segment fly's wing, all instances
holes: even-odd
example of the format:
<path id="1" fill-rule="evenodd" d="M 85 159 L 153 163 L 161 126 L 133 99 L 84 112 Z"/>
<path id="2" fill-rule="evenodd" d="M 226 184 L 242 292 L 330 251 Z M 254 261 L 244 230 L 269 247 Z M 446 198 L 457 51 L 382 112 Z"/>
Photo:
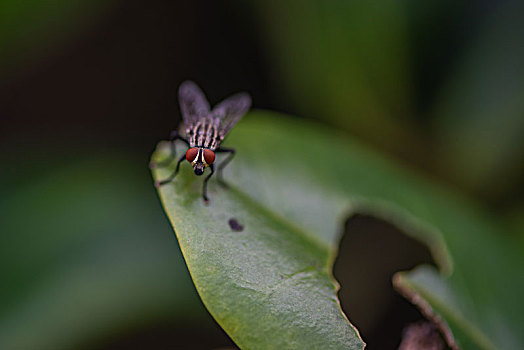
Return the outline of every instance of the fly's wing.
<path id="1" fill-rule="evenodd" d="M 179 88 L 179 102 L 184 124 L 184 129 L 187 130 L 193 128 L 196 123 L 203 118 L 207 118 L 210 114 L 210 106 L 204 94 L 198 86 L 193 81 L 184 81 Z"/>
<path id="2" fill-rule="evenodd" d="M 218 131 L 221 141 L 233 127 L 248 111 L 251 105 L 251 97 L 246 93 L 238 93 L 228 98 L 217 105 L 212 112 L 213 117 L 219 122 L 219 131 Z"/>

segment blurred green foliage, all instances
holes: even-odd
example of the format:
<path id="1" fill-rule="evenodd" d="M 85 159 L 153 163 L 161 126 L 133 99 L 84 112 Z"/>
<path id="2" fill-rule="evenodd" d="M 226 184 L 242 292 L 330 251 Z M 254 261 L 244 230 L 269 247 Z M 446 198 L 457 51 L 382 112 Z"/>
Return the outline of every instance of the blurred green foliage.
<path id="1" fill-rule="evenodd" d="M 272 78 L 279 82 L 274 84 L 285 97 L 292 99 L 302 114 L 330 121 L 334 124 L 351 130 L 357 134 L 368 136 L 389 146 L 409 142 L 414 133 L 410 131 L 408 122 L 411 115 L 410 76 L 405 15 L 402 10 L 402 3 L 395 1 L 366 2 L 346 1 L 287 1 L 283 3 L 275 1 L 254 1 L 272 58 L 271 62 L 275 68 Z"/>
<path id="2" fill-rule="evenodd" d="M 524 170 L 524 45 L 524 6 L 522 2 L 506 1 L 489 3 L 477 2 L 430 2 L 384 0 L 369 2 L 348 1 L 296 0 L 283 3 L 276 1 L 253 1 L 253 8 L 271 55 L 272 81 L 286 99 L 291 99 L 301 114 L 323 119 L 377 145 L 398 157 L 416 162 L 429 170 L 454 181 L 467 190 L 491 199 L 508 197 L 515 199 L 509 192 L 522 185 Z M 453 27 L 470 26 L 462 29 L 466 33 L 453 32 Z M 453 52 L 450 59 L 441 52 Z M 456 48 L 459 39 L 461 46 Z"/>
<path id="3" fill-rule="evenodd" d="M 27 68 L 60 52 L 60 47 L 86 33 L 86 29 L 95 25 L 108 13 L 115 1 L 111 0 L 98 0 L 94 1 L 80 0 L 26 0 L 22 1 L 14 0 L 0 0 L 0 50 L 2 54 L 0 58 L 0 75 L 9 75 L 20 72 L 21 68 Z"/>
<path id="4" fill-rule="evenodd" d="M 491 195 L 500 195 L 516 190 L 522 183 L 524 172 L 524 9 L 524 3 L 519 1 L 508 1 L 488 15 L 476 36 L 468 44 L 452 69 L 452 74 L 439 91 L 434 112 L 434 129 L 439 141 L 439 156 L 442 166 L 449 167 L 463 183 L 479 192 Z"/>
<path id="5" fill-rule="evenodd" d="M 116 332 L 139 326 L 143 327 L 160 319 L 164 319 L 187 326 L 192 324 L 210 327 L 203 321 L 208 317 L 197 297 L 169 226 L 164 218 L 147 176 L 146 162 L 123 154 L 91 155 L 85 160 L 79 160 L 19 183 L 14 191 L 4 187 L 0 202 L 1 215 L 0 258 L 2 287 L 0 291 L 0 349 L 75 349 L 84 342 L 111 336 Z M 35 168 L 25 169 L 26 174 L 37 172 Z"/>

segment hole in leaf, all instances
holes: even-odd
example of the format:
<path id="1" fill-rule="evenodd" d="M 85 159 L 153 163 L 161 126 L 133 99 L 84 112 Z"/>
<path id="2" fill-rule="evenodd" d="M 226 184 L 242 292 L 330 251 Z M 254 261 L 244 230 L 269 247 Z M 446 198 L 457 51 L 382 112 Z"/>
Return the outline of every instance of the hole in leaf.
<path id="1" fill-rule="evenodd" d="M 367 343 L 366 350 L 383 349 L 397 349 L 401 341 L 403 329 L 410 324 L 424 319 L 417 308 L 397 293 L 392 286 L 392 277 L 394 273 L 403 270 L 409 270 L 420 264 L 428 264 L 435 265 L 428 247 L 422 243 L 406 235 L 396 227 L 382 220 L 370 216 L 360 215 L 354 215 L 347 220 L 345 232 L 340 244 L 339 253 L 334 266 L 334 274 L 341 286 L 339 293 L 342 308 L 350 320 L 358 329 L 363 339 Z"/>

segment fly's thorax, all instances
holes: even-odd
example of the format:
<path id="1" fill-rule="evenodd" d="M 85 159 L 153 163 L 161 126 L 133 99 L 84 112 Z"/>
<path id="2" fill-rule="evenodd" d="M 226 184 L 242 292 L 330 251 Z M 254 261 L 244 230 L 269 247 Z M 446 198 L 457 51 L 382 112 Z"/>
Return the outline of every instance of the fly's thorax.
<path id="1" fill-rule="evenodd" d="M 213 150 L 217 148 L 220 142 L 219 127 L 219 119 L 208 117 L 210 118 L 204 118 L 191 125 L 186 128 L 187 139 L 191 147 L 196 147 L 205 148 Z"/>

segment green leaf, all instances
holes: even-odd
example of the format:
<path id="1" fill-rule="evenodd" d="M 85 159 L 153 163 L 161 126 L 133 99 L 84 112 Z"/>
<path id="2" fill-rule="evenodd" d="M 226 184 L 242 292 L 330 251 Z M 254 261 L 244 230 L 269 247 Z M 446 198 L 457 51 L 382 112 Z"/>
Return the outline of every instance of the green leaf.
<path id="1" fill-rule="evenodd" d="M 330 273 L 335 246 L 330 243 L 330 231 L 319 231 L 313 233 L 291 217 L 251 197 L 245 192 L 233 186 L 230 190 L 218 190 L 212 185 L 210 192 L 211 204 L 206 207 L 201 198 L 201 183 L 187 167 L 172 185 L 163 186 L 160 191 L 165 207 L 176 230 L 182 251 L 198 291 L 208 309 L 239 346 L 243 348 L 298 349 L 307 347 L 331 349 L 339 348 L 362 349 L 362 341 L 341 311 L 336 295 L 336 287 Z M 227 222 L 235 218 L 244 229 L 240 232 L 232 230 Z M 274 191 L 267 191 L 271 195 L 282 193 L 294 189 L 277 186 Z M 166 177 L 170 171 L 160 169 L 155 171 L 157 180 Z M 158 153 L 165 153 L 165 149 L 161 148 Z M 166 154 L 156 154 L 161 159 Z"/>
<path id="2" fill-rule="evenodd" d="M 523 322 L 523 301 L 515 296 L 524 295 L 524 287 L 517 277 L 524 264 L 519 251 L 502 237 L 497 229 L 475 205 L 420 177 L 396 166 L 343 135 L 315 124 L 310 124 L 268 112 L 257 112 L 249 114 L 232 133 L 227 144 L 237 148 L 238 155 L 224 174 L 231 188 L 224 189 L 211 179 L 209 187 L 210 204 L 206 206 L 201 198 L 202 178 L 195 177 L 186 162 L 173 183 L 162 186 L 159 191 L 165 209 L 175 229 L 183 254 L 196 287 L 206 307 L 224 329 L 241 348 L 363 348 L 362 341 L 340 310 L 336 295 L 337 285 L 330 273 L 345 219 L 355 213 L 371 214 L 392 223 L 428 245 L 441 270 L 437 278 L 447 284 L 465 322 L 449 323 L 459 342 L 485 348 L 483 341 L 463 328 L 474 327 L 492 343 L 509 348 L 511 344 L 524 344 L 518 328 Z M 161 142 L 152 159 L 157 162 L 168 156 L 168 145 Z M 158 168 L 153 171 L 155 180 L 165 179 L 173 168 Z M 227 222 L 233 218 L 245 228 L 240 233 L 231 229 Z"/>

